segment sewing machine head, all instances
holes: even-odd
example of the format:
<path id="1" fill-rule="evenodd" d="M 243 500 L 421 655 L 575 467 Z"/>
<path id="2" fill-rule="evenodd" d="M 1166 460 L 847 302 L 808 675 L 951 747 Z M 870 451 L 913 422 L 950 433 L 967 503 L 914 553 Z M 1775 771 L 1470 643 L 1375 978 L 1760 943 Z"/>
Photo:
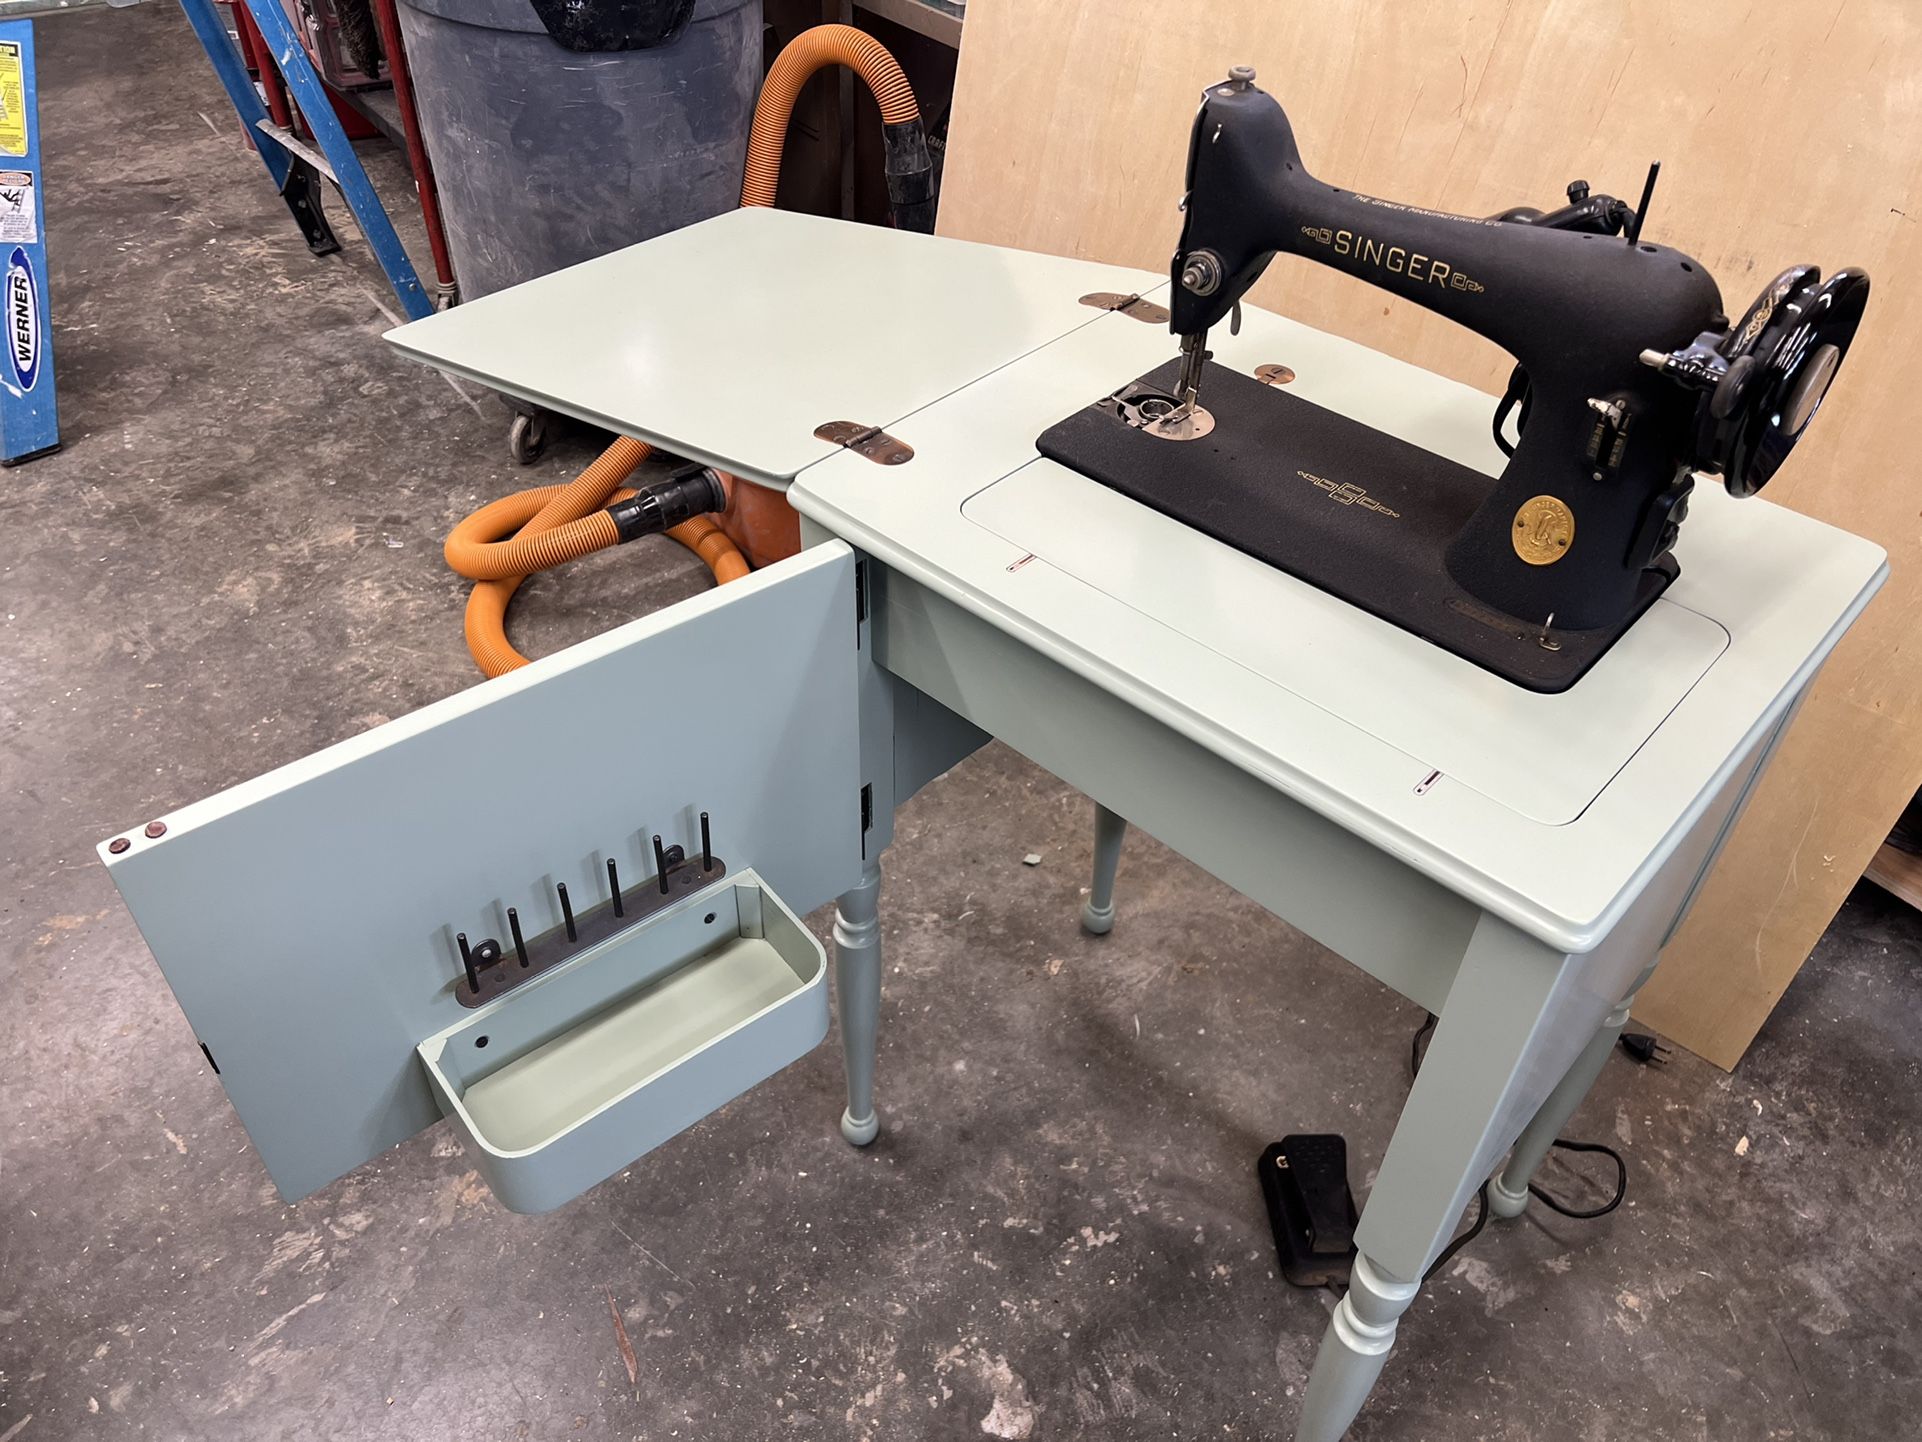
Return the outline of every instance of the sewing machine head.
<path id="1" fill-rule="evenodd" d="M 1494 424 L 1510 462 L 1488 496 L 1447 545 L 1446 570 L 1470 595 L 1512 617 L 1577 629 L 1615 625 L 1648 603 L 1651 575 L 1673 577 L 1671 557 L 1695 471 L 1718 475 L 1735 495 L 1751 495 L 1769 481 L 1818 408 L 1860 321 L 1869 288 L 1866 274 L 1847 268 L 1824 282 L 1812 265 L 1786 270 L 1732 323 L 1707 269 L 1685 254 L 1640 238 L 1648 192 L 1638 209 L 1571 185 L 1569 205 L 1548 215 L 1522 208 L 1488 218 L 1465 217 L 1379 200 L 1315 180 L 1303 164 L 1288 119 L 1245 66 L 1206 92 L 1191 135 L 1183 226 L 1172 267 L 1171 329 L 1184 340 L 1177 400 L 1196 407 L 1208 328 L 1229 314 L 1278 251 L 1319 261 L 1446 316 L 1502 346 L 1519 364 Z M 1512 446 L 1502 427 L 1511 409 L 1521 426 Z"/>

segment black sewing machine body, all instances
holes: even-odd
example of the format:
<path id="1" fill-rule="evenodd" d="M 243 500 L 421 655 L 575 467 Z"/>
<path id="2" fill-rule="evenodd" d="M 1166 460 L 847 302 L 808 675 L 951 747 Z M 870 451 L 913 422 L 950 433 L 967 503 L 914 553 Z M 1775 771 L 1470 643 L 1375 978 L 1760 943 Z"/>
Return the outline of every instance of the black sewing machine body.
<path id="1" fill-rule="evenodd" d="M 1737 495 L 1760 488 L 1807 423 L 1847 347 L 1867 296 L 1867 277 L 1844 270 L 1823 287 L 1812 267 L 1786 272 L 1732 327 L 1713 277 L 1686 253 L 1639 239 L 1640 218 L 1620 201 L 1571 188 L 1571 205 L 1549 216 L 1525 209 L 1478 219 L 1384 201 L 1322 182 L 1307 172 L 1282 108 L 1243 72 L 1206 92 L 1191 137 L 1183 227 L 1173 266 L 1170 330 L 1186 338 L 1182 371 L 1160 370 L 1051 429 L 1038 442 L 1043 453 L 1535 690 L 1563 690 L 1604 653 L 1679 572 L 1672 551 L 1698 470 L 1723 473 Z M 1519 364 L 1496 427 L 1517 400 L 1521 434 L 1497 479 L 1400 443 L 1274 387 L 1205 364 L 1205 331 L 1228 316 L 1277 252 L 1321 262 L 1448 317 L 1503 347 Z M 1199 423 L 1176 428 L 1148 422 L 1192 407 Z"/>

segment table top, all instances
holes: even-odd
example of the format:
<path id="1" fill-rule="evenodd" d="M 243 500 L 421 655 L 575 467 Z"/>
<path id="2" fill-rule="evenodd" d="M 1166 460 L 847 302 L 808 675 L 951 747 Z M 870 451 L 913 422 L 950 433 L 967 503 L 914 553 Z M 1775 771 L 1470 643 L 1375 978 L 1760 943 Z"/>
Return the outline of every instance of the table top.
<path id="1" fill-rule="evenodd" d="M 1077 302 L 1083 293 L 1133 284 L 1138 272 L 768 209 L 740 209 L 399 327 L 386 337 L 404 353 L 462 377 L 777 487 L 840 447 L 813 434 L 822 423 L 845 419 L 878 426 L 916 410 L 1101 314 Z"/>
<path id="2" fill-rule="evenodd" d="M 1591 673 L 1561 696 L 1531 694 L 1038 456 L 1033 441 L 1048 425 L 1169 358 L 1174 343 L 1163 327 L 1079 304 L 1090 290 L 1153 293 L 1166 279 L 1135 271 L 756 210 L 703 224 L 396 331 L 402 348 L 460 373 L 749 475 L 792 482 L 790 500 L 820 524 L 1339 824 L 1561 950 L 1597 945 L 1759 735 L 1772 728 L 1887 572 L 1879 547 L 1764 501 L 1735 502 L 1713 484 L 1699 487 L 1677 551 L 1682 577 Z M 1301 396 L 1492 475 L 1505 463 L 1488 436 L 1493 398 L 1356 344 L 1248 307 L 1240 336 L 1211 335 L 1218 363 L 1249 372 L 1269 361 L 1291 366 Z M 886 427 L 916 450 L 913 461 L 893 468 L 812 440 L 812 425 L 828 413 Z M 782 306 L 745 304 L 738 268 L 761 266 L 752 294 L 794 298 Z M 673 276 L 684 294 L 666 307 L 656 303 Z M 698 302 L 711 275 L 721 300 Z"/>

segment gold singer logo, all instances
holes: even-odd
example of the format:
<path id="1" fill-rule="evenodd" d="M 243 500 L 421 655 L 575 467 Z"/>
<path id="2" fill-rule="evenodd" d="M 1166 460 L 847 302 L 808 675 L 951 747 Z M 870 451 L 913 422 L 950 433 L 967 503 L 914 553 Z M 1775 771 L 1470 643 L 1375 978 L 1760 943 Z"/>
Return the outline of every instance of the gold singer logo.
<path id="1" fill-rule="evenodd" d="M 1486 287 L 1445 261 L 1412 251 L 1405 247 L 1362 235 L 1348 229 L 1302 226 L 1300 233 L 1314 243 L 1331 248 L 1335 253 L 1407 278 L 1419 283 L 1433 283 L 1440 287 L 1470 293 L 1482 293 Z"/>
<path id="2" fill-rule="evenodd" d="M 1526 563 L 1537 566 L 1553 564 L 1564 556 L 1572 543 L 1575 525 L 1572 510 L 1555 496 L 1539 495 L 1523 503 L 1515 515 L 1511 539 L 1516 554 Z"/>
<path id="3" fill-rule="evenodd" d="M 1304 470 L 1297 470 L 1297 475 L 1323 491 L 1338 504 L 1369 510 L 1391 519 L 1400 518 L 1400 513 L 1368 495 L 1364 488 L 1348 483 L 1337 483 L 1327 478 L 1315 475 Z"/>

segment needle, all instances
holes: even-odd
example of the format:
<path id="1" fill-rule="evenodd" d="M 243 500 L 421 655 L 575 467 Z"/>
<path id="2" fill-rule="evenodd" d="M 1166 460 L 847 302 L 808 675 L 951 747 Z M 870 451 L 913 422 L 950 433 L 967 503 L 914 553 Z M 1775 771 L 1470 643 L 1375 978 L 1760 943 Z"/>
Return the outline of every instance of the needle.
<path id="1" fill-rule="evenodd" d="M 1184 413 L 1192 413 L 1198 401 L 1198 388 L 1202 367 L 1207 357 L 1205 342 L 1207 333 L 1205 329 L 1183 337 L 1181 344 L 1182 361 L 1176 388 L 1176 395 Z"/>

